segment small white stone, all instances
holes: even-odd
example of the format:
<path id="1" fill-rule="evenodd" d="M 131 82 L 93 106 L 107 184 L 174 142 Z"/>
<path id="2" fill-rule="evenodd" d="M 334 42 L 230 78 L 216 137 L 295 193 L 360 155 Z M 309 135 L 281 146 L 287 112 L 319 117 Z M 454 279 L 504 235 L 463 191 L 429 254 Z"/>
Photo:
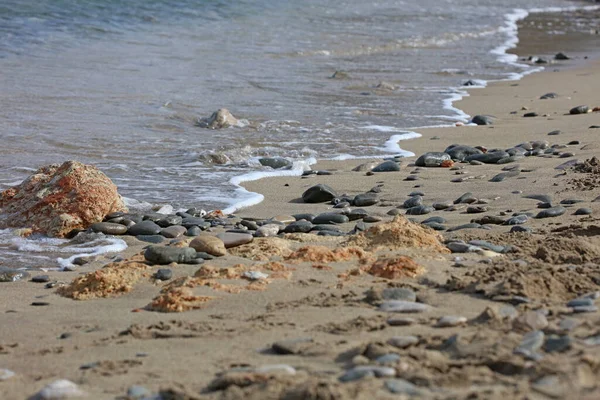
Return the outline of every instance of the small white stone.
<path id="1" fill-rule="evenodd" d="M 295 375 L 296 373 L 296 369 L 288 365 L 284 364 L 273 364 L 271 365 L 264 365 L 260 367 L 256 368 L 255 372 L 262 373 L 285 373 L 291 375 Z"/>
<path id="2" fill-rule="evenodd" d="M 15 374 L 14 372 L 7 369 L 0 369 L 0 381 L 8 380 L 9 379 L 16 375 Z"/>
<path id="3" fill-rule="evenodd" d="M 86 396 L 86 393 L 80 390 L 76 384 L 68 380 L 61 379 L 53 382 L 47 385 L 33 397 L 33 399 L 40 400 L 58 400 L 68 398 L 81 397 Z"/>
<path id="4" fill-rule="evenodd" d="M 452 327 L 457 326 L 463 324 L 467 322 L 467 318 L 460 316 L 444 316 L 439 319 L 436 325 L 438 327 Z"/>
<path id="5" fill-rule="evenodd" d="M 267 279 L 269 275 L 268 274 L 257 271 L 247 271 L 243 273 L 243 277 L 244 277 L 252 281 L 260 280 L 263 279 Z"/>

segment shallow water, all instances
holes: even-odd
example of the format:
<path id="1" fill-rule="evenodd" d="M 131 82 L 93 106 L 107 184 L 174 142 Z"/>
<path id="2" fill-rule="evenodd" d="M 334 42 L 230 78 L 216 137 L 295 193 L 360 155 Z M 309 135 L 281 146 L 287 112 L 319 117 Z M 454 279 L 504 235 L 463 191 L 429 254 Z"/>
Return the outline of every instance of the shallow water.
<path id="1" fill-rule="evenodd" d="M 469 118 L 451 104 L 463 94 L 461 86 L 466 80 L 514 79 L 535 68 L 515 63 L 516 57 L 505 54 L 516 42 L 516 20 L 525 17 L 530 7 L 571 7 L 578 2 L 555 0 L 378 1 L 366 3 L 358 0 L 285 2 L 272 0 L 241 1 L 145 0 L 91 0 L 83 2 L 64 0 L 3 0 L 0 11 L 0 190 L 15 185 L 40 165 L 74 159 L 99 166 L 118 186 L 122 196 L 146 203 L 210 209 L 225 208 L 229 211 L 259 201 L 261 197 L 240 189 L 233 184 L 272 172 L 257 163 L 259 156 L 285 156 L 296 161 L 294 170 L 285 173 L 296 174 L 316 159 L 399 154 L 410 155 L 410 143 L 397 140 L 413 138 L 412 127 L 446 125 Z M 194 126 L 197 117 L 205 117 L 223 106 L 250 123 L 247 127 L 212 131 Z M 585 18 L 572 24 L 557 19 L 552 27 L 558 37 L 573 29 L 586 32 Z M 396 90 L 378 90 L 379 82 L 389 82 Z M 335 71 L 345 71 L 347 79 L 331 79 Z M 227 161 L 224 166 L 213 163 L 214 154 Z"/>

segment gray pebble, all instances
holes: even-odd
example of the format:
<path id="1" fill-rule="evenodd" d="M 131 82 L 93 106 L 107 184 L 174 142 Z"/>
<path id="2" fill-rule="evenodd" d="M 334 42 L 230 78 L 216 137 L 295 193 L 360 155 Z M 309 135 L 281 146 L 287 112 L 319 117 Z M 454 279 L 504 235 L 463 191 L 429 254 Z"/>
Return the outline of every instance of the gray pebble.
<path id="1" fill-rule="evenodd" d="M 544 346 L 544 350 L 549 353 L 554 352 L 563 352 L 571 348 L 573 340 L 568 336 L 562 336 L 552 335 L 545 340 Z"/>
<path id="2" fill-rule="evenodd" d="M 387 344 L 398 348 L 403 349 L 410 347 L 419 343 L 419 338 L 415 336 L 396 336 L 389 339 L 388 338 Z M 394 326 L 398 326 L 400 325 L 396 325 Z"/>
<path id="3" fill-rule="evenodd" d="M 524 336 L 519 346 L 514 350 L 515 354 L 519 354 L 524 356 L 526 358 L 534 360 L 541 358 L 537 352 L 540 349 L 544 342 L 545 336 L 543 331 L 538 330 L 529 333 Z"/>
<path id="4" fill-rule="evenodd" d="M 50 281 L 50 279 L 49 275 L 36 275 L 38 276 L 33 276 L 31 279 L 32 282 L 39 283 L 46 283 Z"/>
<path id="5" fill-rule="evenodd" d="M 454 327 L 460 325 L 461 325 L 467 322 L 467 318 L 460 316 L 443 316 L 437 321 L 436 326 L 441 328 L 446 327 Z"/>
<path id="6" fill-rule="evenodd" d="M 430 213 L 436 210 L 430 206 L 420 205 L 418 206 L 412 207 L 406 210 L 406 214 L 409 215 L 422 215 Z"/>
<path id="7" fill-rule="evenodd" d="M 556 207 L 549 208 L 539 212 L 536 216 L 535 218 L 541 219 L 542 218 L 547 218 L 560 216 L 564 214 L 565 214 L 566 210 L 563 206 L 558 206 Z"/>
<path id="8" fill-rule="evenodd" d="M 171 269 L 161 268 L 162 269 L 158 269 L 154 276 L 157 280 L 165 281 L 171 279 L 173 274 Z"/>
<path id="9" fill-rule="evenodd" d="M 591 208 L 578 208 L 574 213 L 574 215 L 591 215 L 593 211 Z"/>
<path id="10" fill-rule="evenodd" d="M 389 300 L 382 303 L 379 308 L 382 311 L 386 312 L 409 313 L 418 313 L 426 311 L 430 309 L 431 307 L 425 304 L 419 303 L 400 300 Z"/>

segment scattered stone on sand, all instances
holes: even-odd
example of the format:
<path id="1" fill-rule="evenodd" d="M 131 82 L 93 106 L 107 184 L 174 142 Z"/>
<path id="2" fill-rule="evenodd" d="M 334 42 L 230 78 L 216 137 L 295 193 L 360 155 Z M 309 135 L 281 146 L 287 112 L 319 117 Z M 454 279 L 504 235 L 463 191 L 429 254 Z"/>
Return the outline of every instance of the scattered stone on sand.
<path id="1" fill-rule="evenodd" d="M 581 106 L 577 106 L 571 109 L 569 112 L 572 115 L 583 114 L 587 114 L 590 110 L 588 106 L 586 105 L 579 105 Z"/>
<path id="2" fill-rule="evenodd" d="M 13 227 L 30 228 L 36 233 L 42 233 L 52 237 L 64 237 L 74 229 L 87 229 L 92 223 L 101 222 L 106 215 L 116 211 L 127 210 L 121 197 L 117 192 L 117 188 L 109 178 L 95 167 L 75 161 L 68 161 L 62 164 L 53 164 L 42 167 L 19 185 L 8 189 L 0 193 L 0 209 L 6 216 L 0 222 L 0 228 Z"/>
<path id="3" fill-rule="evenodd" d="M 308 189 L 302 194 L 302 198 L 305 203 L 320 203 L 330 201 L 339 196 L 337 194 L 333 189 L 327 185 L 323 184 L 318 184 Z"/>
<path id="4" fill-rule="evenodd" d="M 426 167 L 440 167 L 444 166 L 448 167 L 453 166 L 447 162 L 451 161 L 451 157 L 449 154 L 442 152 L 427 152 L 419 157 L 415 162 L 415 166 Z"/>
<path id="5" fill-rule="evenodd" d="M 400 164 L 394 161 L 389 160 L 381 163 L 370 170 L 373 172 L 393 172 L 400 171 Z"/>
<path id="6" fill-rule="evenodd" d="M 17 270 L 12 268 L 4 267 L 0 266 L 0 282 L 14 282 L 22 280 L 27 280 L 31 275 L 27 272 L 23 270 Z"/>

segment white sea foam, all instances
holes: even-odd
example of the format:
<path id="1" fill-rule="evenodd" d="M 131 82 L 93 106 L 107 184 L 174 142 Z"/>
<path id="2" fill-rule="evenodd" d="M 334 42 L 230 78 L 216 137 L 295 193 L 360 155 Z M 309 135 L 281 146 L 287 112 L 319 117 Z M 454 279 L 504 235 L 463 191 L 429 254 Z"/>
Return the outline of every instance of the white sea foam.
<path id="1" fill-rule="evenodd" d="M 128 247 L 124 240 L 115 238 L 103 238 L 105 239 L 96 240 L 84 244 L 80 247 L 72 246 L 67 246 L 62 249 L 66 249 L 65 252 L 76 253 L 67 258 L 57 258 L 57 262 L 62 269 L 72 266 L 75 259 L 79 257 L 89 257 L 114 252 L 119 252 L 124 250 Z"/>

